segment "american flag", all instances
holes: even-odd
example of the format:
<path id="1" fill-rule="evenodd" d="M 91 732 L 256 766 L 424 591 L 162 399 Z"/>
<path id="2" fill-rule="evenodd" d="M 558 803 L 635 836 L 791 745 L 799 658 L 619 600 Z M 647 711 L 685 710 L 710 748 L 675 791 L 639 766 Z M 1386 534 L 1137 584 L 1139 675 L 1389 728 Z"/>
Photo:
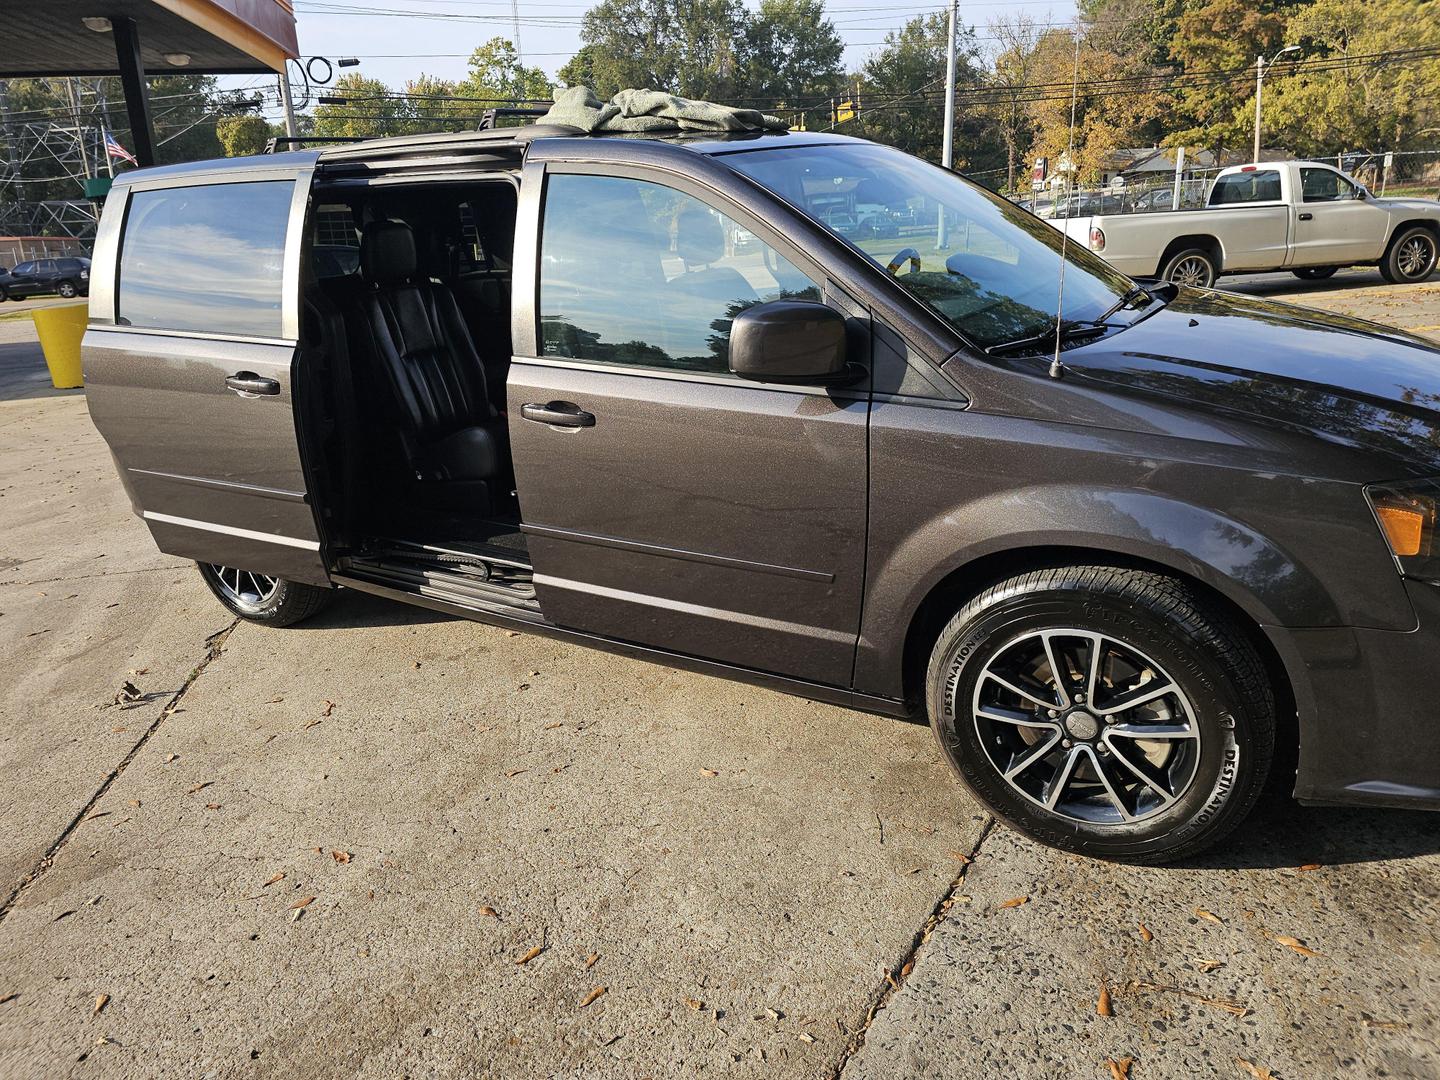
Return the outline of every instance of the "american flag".
<path id="1" fill-rule="evenodd" d="M 127 161 L 133 165 L 139 164 L 137 158 L 122 147 L 110 132 L 106 131 L 104 137 L 105 151 L 108 157 Z"/>

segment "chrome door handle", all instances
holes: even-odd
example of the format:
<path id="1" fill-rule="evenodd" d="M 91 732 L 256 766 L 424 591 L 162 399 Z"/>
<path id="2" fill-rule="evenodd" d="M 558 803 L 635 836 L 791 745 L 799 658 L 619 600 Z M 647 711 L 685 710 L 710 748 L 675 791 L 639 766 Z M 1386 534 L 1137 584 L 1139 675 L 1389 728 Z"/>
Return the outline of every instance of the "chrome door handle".
<path id="1" fill-rule="evenodd" d="M 280 394 L 280 385 L 277 380 L 261 376 L 249 371 L 241 371 L 227 377 L 225 383 L 228 388 L 244 396 L 273 396 Z"/>
<path id="2" fill-rule="evenodd" d="M 545 404 L 531 403 L 521 405 L 521 414 L 524 419 L 553 426 L 578 428 L 594 426 L 596 418 L 593 414 L 582 409 L 570 402 L 560 401 L 553 401 Z"/>

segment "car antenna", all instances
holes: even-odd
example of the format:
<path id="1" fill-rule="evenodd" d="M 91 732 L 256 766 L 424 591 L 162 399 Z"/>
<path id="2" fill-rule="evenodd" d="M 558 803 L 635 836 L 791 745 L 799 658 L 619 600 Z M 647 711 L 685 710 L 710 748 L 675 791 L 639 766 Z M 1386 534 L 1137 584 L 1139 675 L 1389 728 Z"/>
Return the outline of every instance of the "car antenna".
<path id="1" fill-rule="evenodd" d="M 1066 256 L 1069 235 L 1068 224 L 1070 218 L 1071 200 L 1067 190 L 1065 214 L 1063 219 L 1057 298 L 1054 353 L 1048 372 L 1052 379 L 1061 379 L 1065 367 L 1060 358 L 1062 337 L 1061 333 Z M 1078 20 L 1075 27 L 1075 46 L 1072 70 L 1072 92 L 1070 110 L 1067 156 L 1070 176 L 1075 174 L 1074 153 L 1074 140 L 1078 91 L 1078 73 L 1081 37 Z"/>

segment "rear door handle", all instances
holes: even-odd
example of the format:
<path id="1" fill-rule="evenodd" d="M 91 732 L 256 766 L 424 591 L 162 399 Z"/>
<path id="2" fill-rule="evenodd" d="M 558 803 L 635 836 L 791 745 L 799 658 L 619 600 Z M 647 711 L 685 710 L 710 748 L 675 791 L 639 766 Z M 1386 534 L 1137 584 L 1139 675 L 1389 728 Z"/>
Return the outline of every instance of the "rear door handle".
<path id="1" fill-rule="evenodd" d="M 581 428 L 594 426 L 596 418 L 593 414 L 582 409 L 570 402 L 562 401 L 553 401 L 545 404 L 532 403 L 522 404 L 521 414 L 524 419 L 553 426 Z"/>
<path id="2" fill-rule="evenodd" d="M 240 371 L 226 378 L 225 383 L 228 388 L 244 396 L 273 396 L 280 394 L 280 385 L 277 380 L 261 376 L 249 371 Z"/>
<path id="3" fill-rule="evenodd" d="M 1313 213 L 1307 212 L 1298 213 L 1298 219 L 1301 221 L 1309 221 L 1313 219 Z"/>

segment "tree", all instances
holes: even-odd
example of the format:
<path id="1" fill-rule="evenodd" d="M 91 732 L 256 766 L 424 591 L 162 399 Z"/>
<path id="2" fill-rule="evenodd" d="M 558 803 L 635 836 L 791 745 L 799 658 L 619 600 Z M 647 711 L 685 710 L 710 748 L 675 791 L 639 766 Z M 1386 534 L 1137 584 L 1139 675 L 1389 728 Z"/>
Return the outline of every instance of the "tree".
<path id="1" fill-rule="evenodd" d="M 1389 50 L 1440 45 L 1440 24 L 1424 0 L 1372 0 L 1364 4 L 1334 0 L 1318 0 L 1293 14 L 1286 25 L 1285 38 L 1304 47 L 1306 60 L 1328 59 L 1336 62 L 1311 72 L 1302 64 L 1290 72 L 1280 66 L 1265 80 L 1265 129 L 1288 148 L 1303 155 L 1319 155 L 1347 149 L 1397 149 L 1418 130 L 1440 124 L 1440 110 L 1433 89 L 1440 84 L 1440 59 L 1432 55 L 1378 63 L 1360 59 Z M 1253 98 L 1237 110 L 1237 118 L 1253 118 Z"/>
<path id="2" fill-rule="evenodd" d="M 272 126 L 261 117 L 252 113 L 221 117 L 216 124 L 216 135 L 227 157 L 255 155 L 262 153 L 269 138 L 276 133 Z"/>
<path id="3" fill-rule="evenodd" d="M 1032 136 L 1031 124 L 1025 104 L 1031 75 L 1034 68 L 1040 28 L 1028 14 L 992 18 L 989 27 L 997 45 L 991 82 L 996 91 L 995 112 L 998 132 L 1005 146 L 1006 158 L 1006 191 L 1016 191 L 1017 164 L 1027 156 Z"/>
<path id="4" fill-rule="evenodd" d="M 516 47 L 511 41 L 502 37 L 495 37 L 475 49 L 469 60 L 469 73 L 455 90 L 461 97 L 513 100 L 543 101 L 552 97 L 554 85 L 539 67 L 528 67 L 522 64 Z M 481 103 L 484 108 L 491 103 Z"/>
<path id="5" fill-rule="evenodd" d="M 825 15 L 823 0 L 761 0 L 759 10 L 745 19 L 743 67 L 738 88 L 747 99 L 768 108 L 796 104 L 815 97 L 830 97 L 844 84 L 843 43 L 833 23 Z"/>
<path id="6" fill-rule="evenodd" d="M 325 96 L 343 98 L 344 104 L 320 104 L 314 110 L 314 135 L 324 137 L 370 138 L 407 132 L 413 111 L 405 98 L 399 97 L 383 82 L 366 77 L 357 72 L 350 72 L 339 77 Z"/>
<path id="7" fill-rule="evenodd" d="M 602 0 L 582 18 L 582 49 L 558 74 L 568 86 L 587 85 L 604 99 L 625 88 L 650 88 L 696 98 L 723 99 L 733 95 L 741 68 L 745 11 L 739 0 Z"/>

